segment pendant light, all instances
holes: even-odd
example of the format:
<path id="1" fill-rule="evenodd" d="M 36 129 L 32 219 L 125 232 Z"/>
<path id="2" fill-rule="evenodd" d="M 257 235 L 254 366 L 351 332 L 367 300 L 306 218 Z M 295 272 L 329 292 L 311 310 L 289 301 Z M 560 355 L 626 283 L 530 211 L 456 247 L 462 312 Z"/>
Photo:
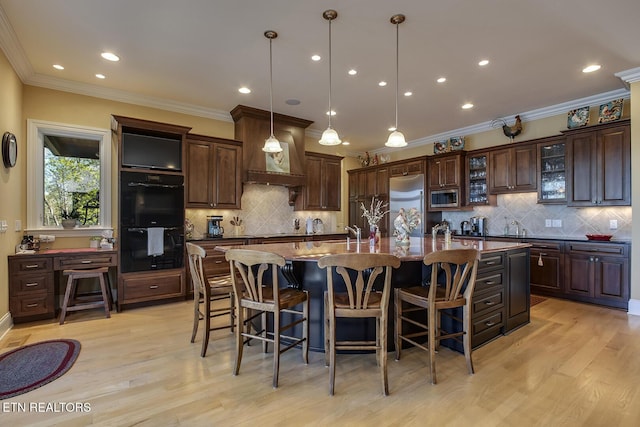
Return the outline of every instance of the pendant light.
<path id="1" fill-rule="evenodd" d="M 331 51 L 331 23 L 333 19 L 337 18 L 337 11 L 329 9 L 323 12 L 323 18 L 329 21 L 329 119 L 328 128 L 324 131 L 320 140 L 319 139 L 319 144 L 329 146 L 338 145 L 342 142 L 339 138 L 338 133 L 332 128 L 331 123 L 332 110 L 331 107 L 331 86 L 332 81 L 331 76 L 331 60 L 332 56 Z"/>
<path id="2" fill-rule="evenodd" d="M 385 146 L 394 148 L 407 146 L 404 135 L 398 129 L 398 102 L 399 58 L 399 25 L 405 21 L 405 16 L 401 14 L 396 14 L 391 17 L 390 22 L 396 25 L 396 82 L 395 105 L 395 130 L 390 134 Z"/>
<path id="3" fill-rule="evenodd" d="M 264 32 L 264 36 L 269 39 L 270 83 L 270 135 L 265 141 L 265 143 L 262 149 L 264 152 L 271 153 L 275 153 L 280 152 L 283 150 L 280 143 L 274 135 L 273 104 L 273 92 L 272 88 L 273 84 L 272 73 L 272 40 L 277 37 L 277 32 L 269 30 Z"/>

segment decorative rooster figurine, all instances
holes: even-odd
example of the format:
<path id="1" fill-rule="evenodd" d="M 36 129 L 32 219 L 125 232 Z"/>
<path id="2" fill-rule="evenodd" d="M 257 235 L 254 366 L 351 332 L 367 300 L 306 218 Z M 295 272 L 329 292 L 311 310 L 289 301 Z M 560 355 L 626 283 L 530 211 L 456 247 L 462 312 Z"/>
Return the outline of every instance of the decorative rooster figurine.
<path id="1" fill-rule="evenodd" d="M 504 135 L 510 138 L 512 143 L 515 136 L 519 135 L 523 130 L 521 119 L 519 115 L 515 115 L 515 124 L 512 126 L 508 126 L 505 120 L 501 119 L 496 119 L 492 121 L 492 127 L 497 127 L 501 125 L 503 130 Z"/>

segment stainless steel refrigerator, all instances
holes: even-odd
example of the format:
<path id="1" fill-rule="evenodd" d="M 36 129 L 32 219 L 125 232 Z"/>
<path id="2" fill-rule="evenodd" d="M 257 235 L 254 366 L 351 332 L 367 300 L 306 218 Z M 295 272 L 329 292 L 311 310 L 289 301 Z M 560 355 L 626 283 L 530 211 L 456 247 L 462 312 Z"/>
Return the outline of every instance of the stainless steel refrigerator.
<path id="1" fill-rule="evenodd" d="M 423 228 L 425 223 L 424 210 L 424 182 L 425 178 L 423 174 L 413 175 L 390 177 L 389 197 L 390 235 L 394 232 L 393 221 L 397 216 L 401 207 L 406 211 L 412 208 L 416 208 L 419 212 L 421 221 L 419 226 L 411 232 L 410 236 L 415 237 L 422 237 L 424 233 Z"/>

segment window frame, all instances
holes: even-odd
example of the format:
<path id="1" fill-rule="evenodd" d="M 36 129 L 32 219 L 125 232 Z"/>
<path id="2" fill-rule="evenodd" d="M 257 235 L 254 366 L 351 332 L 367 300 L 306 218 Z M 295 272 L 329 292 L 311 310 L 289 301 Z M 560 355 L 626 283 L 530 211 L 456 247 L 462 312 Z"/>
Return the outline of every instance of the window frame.
<path id="1" fill-rule="evenodd" d="M 100 235 L 103 230 L 112 230 L 111 199 L 111 131 L 106 129 L 38 120 L 28 118 L 27 123 L 27 183 L 27 224 L 26 231 L 30 233 L 40 233 L 45 232 L 52 235 L 68 237 Z M 44 135 L 49 135 L 98 140 L 100 157 L 100 206 L 99 225 L 69 229 L 65 229 L 61 227 L 47 227 L 43 226 L 44 192 Z"/>

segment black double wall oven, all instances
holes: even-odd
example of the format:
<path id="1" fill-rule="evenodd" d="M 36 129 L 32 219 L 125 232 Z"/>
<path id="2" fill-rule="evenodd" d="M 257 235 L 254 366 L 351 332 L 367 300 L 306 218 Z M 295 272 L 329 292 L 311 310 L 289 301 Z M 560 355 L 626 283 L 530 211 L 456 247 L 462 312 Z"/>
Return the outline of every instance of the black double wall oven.
<path id="1" fill-rule="evenodd" d="M 184 258 L 184 177 L 180 175 L 159 174 L 127 171 L 121 171 L 120 184 L 121 267 L 123 273 L 179 268 L 183 268 Z"/>

